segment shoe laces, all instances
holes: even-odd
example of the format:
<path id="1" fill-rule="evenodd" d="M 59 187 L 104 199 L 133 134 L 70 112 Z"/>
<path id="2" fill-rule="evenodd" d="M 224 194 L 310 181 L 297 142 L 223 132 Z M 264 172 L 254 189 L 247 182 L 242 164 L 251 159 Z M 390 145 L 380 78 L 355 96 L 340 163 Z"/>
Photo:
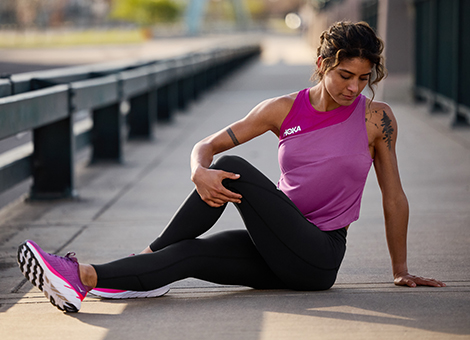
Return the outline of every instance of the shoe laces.
<path id="1" fill-rule="evenodd" d="M 67 253 L 64 257 L 64 258 L 69 260 L 76 264 L 77 264 L 77 269 L 78 277 L 84 288 L 85 288 L 86 292 L 88 292 L 94 288 L 86 285 L 81 281 L 79 268 L 78 263 L 78 261 L 76 257 L 76 253 L 74 252 L 67 252 Z"/>
<path id="2" fill-rule="evenodd" d="M 75 263 L 78 263 L 78 261 L 76 257 L 75 258 L 76 254 L 75 252 L 68 252 L 63 256 L 51 253 L 47 253 L 48 255 L 53 257 L 62 259 L 69 260 Z"/>
<path id="3" fill-rule="evenodd" d="M 72 262 L 77 263 L 78 263 L 78 259 L 76 257 L 76 253 L 74 252 L 67 252 L 65 256 L 63 257 L 65 258 L 72 261 Z"/>

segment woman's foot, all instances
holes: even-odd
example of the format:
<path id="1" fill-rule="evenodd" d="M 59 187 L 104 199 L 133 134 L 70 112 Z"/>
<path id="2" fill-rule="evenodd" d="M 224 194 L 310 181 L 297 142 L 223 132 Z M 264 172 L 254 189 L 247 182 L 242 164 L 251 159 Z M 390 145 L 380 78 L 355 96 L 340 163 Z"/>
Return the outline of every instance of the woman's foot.
<path id="1" fill-rule="evenodd" d="M 80 280 L 79 265 L 74 253 L 68 253 L 63 257 L 44 252 L 35 242 L 29 240 L 21 244 L 18 249 L 17 258 L 20 269 L 25 277 L 34 285 L 41 290 L 54 306 L 63 311 L 70 312 L 78 312 L 81 306 L 81 302 L 85 297 L 91 288 L 84 285 Z"/>

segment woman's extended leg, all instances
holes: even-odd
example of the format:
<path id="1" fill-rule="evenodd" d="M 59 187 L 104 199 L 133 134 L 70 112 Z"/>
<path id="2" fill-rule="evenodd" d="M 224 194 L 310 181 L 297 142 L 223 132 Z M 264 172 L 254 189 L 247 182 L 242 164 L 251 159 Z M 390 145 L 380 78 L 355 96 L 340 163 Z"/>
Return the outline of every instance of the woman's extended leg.
<path id="1" fill-rule="evenodd" d="M 254 246 L 246 230 L 232 230 L 218 233 L 203 239 L 193 239 L 183 240 L 150 254 L 144 254 L 126 258 L 103 265 L 94 265 L 98 275 L 98 287 L 126 289 L 140 291 L 150 290 L 186 278 L 191 277 L 220 284 L 242 285 L 260 289 L 287 288 L 285 284 L 272 272 Z"/>

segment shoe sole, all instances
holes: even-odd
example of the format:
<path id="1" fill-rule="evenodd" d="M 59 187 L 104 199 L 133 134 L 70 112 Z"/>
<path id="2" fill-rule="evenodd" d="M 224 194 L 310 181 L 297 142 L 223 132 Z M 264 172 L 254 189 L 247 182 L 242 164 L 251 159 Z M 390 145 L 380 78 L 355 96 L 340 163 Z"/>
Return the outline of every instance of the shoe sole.
<path id="1" fill-rule="evenodd" d="M 78 312 L 81 306 L 81 301 L 74 289 L 71 287 L 70 283 L 54 274 L 49 268 L 41 255 L 32 245 L 25 241 L 18 249 L 17 260 L 21 271 L 26 278 L 35 286 L 42 291 L 52 304 L 62 311 L 70 313 L 74 313 Z M 55 287 L 64 287 L 71 291 L 69 292 L 61 292 Z"/>
<path id="2" fill-rule="evenodd" d="M 129 299 L 146 298 L 150 298 L 159 297 L 164 295 L 171 289 L 167 286 L 165 286 L 160 288 L 149 291 L 121 291 L 117 290 L 117 292 L 110 292 L 98 291 L 93 289 L 89 293 L 97 297 L 108 299 Z"/>

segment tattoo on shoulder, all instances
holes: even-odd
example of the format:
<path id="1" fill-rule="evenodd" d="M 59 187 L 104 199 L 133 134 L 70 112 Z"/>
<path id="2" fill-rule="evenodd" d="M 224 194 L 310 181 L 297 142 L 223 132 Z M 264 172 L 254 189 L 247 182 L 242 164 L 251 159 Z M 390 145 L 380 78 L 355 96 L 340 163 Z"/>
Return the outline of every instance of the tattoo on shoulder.
<path id="1" fill-rule="evenodd" d="M 388 115 L 387 115 L 385 111 L 383 111 L 383 116 L 381 120 L 382 124 L 381 125 L 382 127 L 383 139 L 386 143 L 389 150 L 391 149 L 391 146 L 392 138 L 394 130 L 391 124 L 392 122 Z"/>
<path id="2" fill-rule="evenodd" d="M 235 146 L 239 145 L 240 144 L 231 128 L 229 128 L 226 130 L 229 135 L 231 138 Z"/>
<path id="3" fill-rule="evenodd" d="M 370 112 L 366 112 L 365 120 L 366 124 L 368 123 L 374 126 L 378 129 L 379 129 L 378 125 L 373 121 L 373 116 L 377 114 L 377 111 L 372 111 L 374 112 L 368 111 Z"/>

